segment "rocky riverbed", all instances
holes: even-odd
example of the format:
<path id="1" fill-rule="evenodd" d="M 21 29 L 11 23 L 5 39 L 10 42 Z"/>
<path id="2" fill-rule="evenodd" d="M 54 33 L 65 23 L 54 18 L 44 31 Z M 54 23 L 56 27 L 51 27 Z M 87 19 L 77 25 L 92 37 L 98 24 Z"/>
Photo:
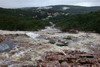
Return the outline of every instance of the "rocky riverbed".
<path id="1" fill-rule="evenodd" d="M 39 31 L 6 31 L 0 30 L 0 66 L 3 67 L 69 67 L 67 66 L 72 67 L 76 65 L 76 67 L 99 67 L 100 61 L 100 34 L 94 33 L 79 32 L 77 33 L 70 33 L 66 32 L 64 33 L 57 29 L 52 27 L 45 27 L 47 28 Z"/>

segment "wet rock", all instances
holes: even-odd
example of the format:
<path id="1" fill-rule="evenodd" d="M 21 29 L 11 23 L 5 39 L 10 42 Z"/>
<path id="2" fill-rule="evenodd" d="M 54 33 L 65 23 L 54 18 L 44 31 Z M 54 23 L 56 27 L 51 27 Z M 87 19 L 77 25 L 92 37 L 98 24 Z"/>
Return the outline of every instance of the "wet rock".
<path id="1" fill-rule="evenodd" d="M 1 43 L 0 44 L 0 52 L 5 52 L 10 50 L 14 47 L 14 43 L 10 41 L 5 41 Z"/>

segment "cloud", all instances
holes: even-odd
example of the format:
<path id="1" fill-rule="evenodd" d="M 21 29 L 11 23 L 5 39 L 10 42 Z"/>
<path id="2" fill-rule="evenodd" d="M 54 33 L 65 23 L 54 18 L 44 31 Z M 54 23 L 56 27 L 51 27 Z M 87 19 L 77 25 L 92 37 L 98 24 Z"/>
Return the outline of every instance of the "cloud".
<path id="1" fill-rule="evenodd" d="M 94 5 L 92 3 L 86 2 L 82 2 L 80 3 L 75 4 L 77 5 L 84 6 L 89 6 L 87 7 Z"/>
<path id="2" fill-rule="evenodd" d="M 63 5 L 75 5 L 88 6 L 100 6 L 100 0 L 0 0 L 0 7 L 11 8 L 15 8 L 24 7 L 28 7 L 41 6 L 54 5 L 60 5 L 58 4 Z"/>

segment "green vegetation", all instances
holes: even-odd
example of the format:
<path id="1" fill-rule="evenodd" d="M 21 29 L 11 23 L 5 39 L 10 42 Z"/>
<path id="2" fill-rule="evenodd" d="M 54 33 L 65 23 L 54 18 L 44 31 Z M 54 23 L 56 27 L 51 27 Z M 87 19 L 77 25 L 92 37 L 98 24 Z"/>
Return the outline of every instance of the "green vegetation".
<path id="1" fill-rule="evenodd" d="M 98 12 L 96 12 L 92 13 L 92 12 L 88 14 L 84 14 L 74 15 L 63 16 L 62 14 L 62 16 L 58 16 L 50 19 L 51 21 L 55 23 L 57 27 L 58 27 L 63 31 L 68 31 L 70 29 L 75 29 L 83 31 L 94 31 L 98 33 L 100 33 L 100 11 Z"/>
<path id="2" fill-rule="evenodd" d="M 49 23 L 47 23 L 47 21 L 42 20 L 40 18 L 43 18 L 43 17 L 40 17 L 40 14 L 38 15 L 38 13 L 37 12 L 32 12 L 31 10 L 28 11 L 28 10 L 20 10 L 20 9 L 2 9 L 2 8 L 0 8 L 0 29 L 2 29 L 2 30 L 31 30 L 34 31 L 35 30 L 43 29 L 45 26 L 49 25 Z M 33 16 L 38 15 L 39 17 L 36 18 L 33 18 Z"/>
<path id="3" fill-rule="evenodd" d="M 68 40 L 72 40 L 72 37 L 71 36 L 66 36 L 68 37 L 64 39 Z"/>
<path id="4" fill-rule="evenodd" d="M 65 11 L 57 10 L 58 11 L 53 10 L 53 8 L 52 9 L 44 10 L 46 9 L 38 10 L 36 8 L 34 9 L 6 9 L 0 8 L 0 29 L 7 30 L 24 30 L 24 31 L 28 30 L 33 31 L 43 29 L 44 27 L 49 25 L 49 21 L 52 21 L 56 26 L 57 27 L 63 31 L 69 31 L 70 29 L 74 29 L 82 31 L 94 31 L 98 33 L 100 33 L 100 11 L 96 12 L 92 12 L 87 14 L 82 14 L 80 12 L 81 10 L 79 12 L 80 14 L 74 13 L 73 15 L 73 12 L 66 16 L 67 11 L 63 12 Z M 82 8 L 83 10 L 83 7 L 80 7 L 76 6 L 78 7 L 71 6 L 71 9 L 68 10 L 72 11 L 77 12 L 76 10 L 72 10 L 73 7 L 73 9 L 77 9 Z M 47 19 L 48 16 L 52 16 L 51 18 Z M 55 6 L 54 8 L 58 8 L 60 6 Z M 95 8 L 95 10 L 98 9 L 99 11 L 99 7 Z M 84 12 L 85 11 L 81 12 L 84 13 Z M 85 6 L 84 9 L 86 8 Z M 92 11 L 92 6 L 91 9 Z M 87 8 L 86 10 L 88 11 Z M 46 20 L 43 20 L 44 19 Z"/>

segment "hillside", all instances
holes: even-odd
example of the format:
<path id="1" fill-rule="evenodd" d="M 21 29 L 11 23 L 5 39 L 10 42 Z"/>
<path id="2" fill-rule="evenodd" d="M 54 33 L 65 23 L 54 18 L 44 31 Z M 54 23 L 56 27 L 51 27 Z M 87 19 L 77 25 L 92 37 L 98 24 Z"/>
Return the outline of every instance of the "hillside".
<path id="1" fill-rule="evenodd" d="M 100 11 L 96 12 L 93 12 L 86 14 L 70 15 L 66 16 L 59 16 L 49 19 L 50 21 L 55 22 L 53 23 L 57 25 L 55 26 L 58 27 L 63 31 L 70 31 L 68 30 L 73 29 L 76 30 L 74 29 L 81 31 L 87 31 L 94 32 L 92 31 L 99 33 L 100 33 L 100 27 L 99 29 L 100 25 Z"/>
<path id="2" fill-rule="evenodd" d="M 42 16 L 43 16 L 45 15 L 40 16 L 42 15 L 38 12 L 32 12 L 31 10 L 27 10 L 13 9 L 6 9 L 0 8 L 0 29 L 7 30 L 33 30 L 33 31 L 45 28 L 45 26 L 49 25 L 48 24 L 47 21 L 45 21 L 41 20 Z M 39 16 L 35 18 L 36 15 L 37 15 Z"/>
<path id="3" fill-rule="evenodd" d="M 45 28 L 45 26 L 49 26 L 50 25 L 49 22 L 51 21 L 56 24 L 56 26 L 61 28 L 62 31 L 68 31 L 70 29 L 77 29 L 81 31 L 94 31 L 100 33 L 100 28 L 99 30 L 100 22 L 99 24 L 100 18 L 99 19 L 100 15 L 100 11 L 99 13 L 100 8 L 99 6 L 95 7 L 85 7 L 79 6 L 63 5 L 56 5 L 54 6 L 37 7 L 32 7 L 26 8 L 12 9 L 8 9 L 0 8 L 0 29 L 7 30 L 26 30 L 24 31 L 28 30 L 33 31 L 39 30 Z M 78 14 L 80 15 L 77 15 Z"/>
<path id="4" fill-rule="evenodd" d="M 71 14 L 82 14 L 86 13 L 93 12 L 100 10 L 100 7 L 89 7 L 77 6 L 64 5 L 60 5 L 56 6 L 53 6 L 53 10 L 59 10 L 70 13 Z M 63 9 L 67 7 L 69 9 Z"/>

